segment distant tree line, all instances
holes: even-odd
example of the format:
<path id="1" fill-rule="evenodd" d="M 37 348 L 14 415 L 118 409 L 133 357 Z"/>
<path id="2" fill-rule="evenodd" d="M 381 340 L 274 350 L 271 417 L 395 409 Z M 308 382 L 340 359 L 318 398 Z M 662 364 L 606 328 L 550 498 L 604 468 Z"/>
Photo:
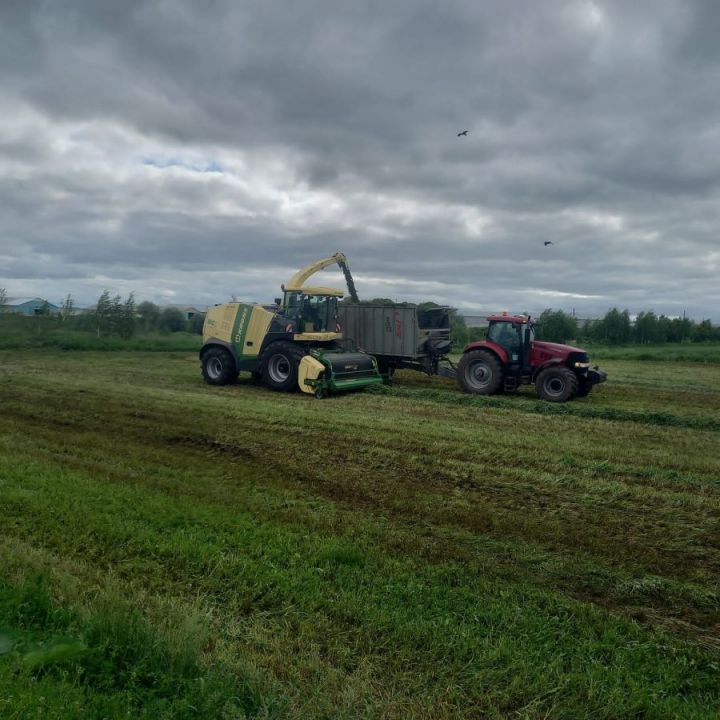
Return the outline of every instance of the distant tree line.
<path id="1" fill-rule="evenodd" d="M 601 318 L 580 325 L 574 316 L 561 310 L 546 309 L 536 320 L 536 336 L 540 339 L 556 342 L 578 341 L 609 345 L 665 343 L 720 342 L 720 327 L 714 327 L 709 319 L 696 322 L 688 318 L 672 318 L 662 314 L 656 315 L 652 310 L 640 312 L 633 322 L 628 311 L 612 308 Z M 201 335 L 205 316 L 200 312 L 188 321 L 178 308 L 159 306 L 147 300 L 136 305 L 133 292 L 123 300 L 120 295 L 110 296 L 109 290 L 104 290 L 92 311 L 76 314 L 73 297 L 68 294 L 62 304 L 59 317 L 71 329 L 91 331 L 98 336 L 117 336 L 128 340 L 138 332 L 188 332 Z M 463 316 L 454 308 L 450 308 L 451 338 L 456 348 L 485 337 L 485 328 L 467 327 Z M 417 303 L 397 303 L 388 298 L 362 299 L 362 304 L 393 305 L 399 307 L 413 306 Z M 7 303 L 7 295 L 4 288 L 0 288 L 0 311 Z M 420 309 L 443 307 L 433 302 L 418 303 Z M 36 314 L 51 315 L 48 303 Z M 343 298 L 342 304 L 352 303 L 351 298 Z"/>
<path id="2" fill-rule="evenodd" d="M 671 318 L 662 314 L 658 316 L 652 311 L 644 311 L 638 314 L 633 323 L 628 311 L 612 308 L 601 318 L 590 321 L 586 324 L 580 325 L 575 317 L 561 310 L 546 309 L 537 319 L 536 334 L 539 339 L 555 342 L 566 342 L 570 340 L 579 340 L 609 345 L 665 343 L 710 342 L 720 342 L 720 328 L 713 326 L 710 320 L 706 319 L 696 323 L 688 318 Z"/>
<path id="3" fill-rule="evenodd" d="M 158 332 L 162 333 L 185 332 L 201 334 L 205 314 L 199 313 L 187 321 L 182 312 L 176 307 L 162 307 L 147 301 L 136 304 L 133 292 L 124 299 L 119 295 L 111 296 L 109 290 L 104 290 L 93 309 L 89 311 L 76 313 L 73 297 L 68 294 L 56 316 L 68 329 L 94 333 L 98 337 L 107 337 L 114 336 L 130 340 L 137 332 Z M 49 307 L 39 309 L 35 316 L 51 315 Z M 6 296 L 0 288 L 0 307 L 6 303 Z"/>
<path id="4" fill-rule="evenodd" d="M 538 339 L 562 343 L 578 341 L 609 345 L 663 343 L 720 342 L 720 327 L 714 327 L 708 318 L 697 323 L 687 318 L 672 318 L 649 311 L 642 312 L 632 321 L 628 310 L 612 308 L 601 318 L 580 324 L 574 316 L 561 310 L 546 309 L 536 320 L 536 335 Z M 483 338 L 485 334 L 485 328 L 467 327 L 464 319 L 455 308 L 451 308 L 451 338 L 456 348 Z M 374 298 L 360 301 L 364 304 L 391 305 L 399 307 L 412 306 L 416 303 L 396 302 L 388 298 Z M 433 302 L 418 303 L 420 309 L 441 306 Z M 351 305 L 351 298 L 345 298 L 340 302 Z"/>

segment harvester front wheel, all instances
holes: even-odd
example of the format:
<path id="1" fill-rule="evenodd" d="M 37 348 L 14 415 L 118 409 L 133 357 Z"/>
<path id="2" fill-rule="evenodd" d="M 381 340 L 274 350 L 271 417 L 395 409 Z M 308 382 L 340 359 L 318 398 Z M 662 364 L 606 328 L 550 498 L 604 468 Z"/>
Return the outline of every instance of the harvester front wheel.
<path id="1" fill-rule="evenodd" d="M 285 342 L 277 342 L 268 347 L 263 354 L 262 369 L 263 382 L 272 390 L 290 392 L 297 389 L 299 364 L 305 353 L 295 345 Z"/>
<path id="2" fill-rule="evenodd" d="M 463 390 L 470 393 L 485 395 L 493 394 L 499 391 L 503 382 L 503 369 L 497 358 L 490 352 L 483 350 L 476 350 L 465 353 L 458 363 L 457 376 L 458 381 Z"/>
<path id="3" fill-rule="evenodd" d="M 203 354 L 201 362 L 202 375 L 206 383 L 213 385 L 224 385 L 233 382 L 237 377 L 237 370 L 234 359 L 229 351 L 221 347 L 212 347 Z"/>
<path id="4" fill-rule="evenodd" d="M 575 374 L 570 369 L 563 367 L 551 367 L 540 372 L 535 383 L 537 395 L 543 399 L 552 402 L 565 402 L 570 400 L 578 393 L 578 380 Z"/>

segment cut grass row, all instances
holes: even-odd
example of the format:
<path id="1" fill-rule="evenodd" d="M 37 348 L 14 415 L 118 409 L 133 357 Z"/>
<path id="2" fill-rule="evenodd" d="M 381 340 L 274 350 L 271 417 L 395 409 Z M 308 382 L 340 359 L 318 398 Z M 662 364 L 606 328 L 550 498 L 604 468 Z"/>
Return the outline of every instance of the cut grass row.
<path id="1" fill-rule="evenodd" d="M 662 363 L 700 363 L 717 365 L 720 361 L 720 344 L 711 342 L 701 343 L 668 343 L 641 345 L 609 346 L 600 346 L 590 345 L 586 346 L 593 361 L 602 360 L 622 360 L 636 362 L 652 361 Z"/>
<path id="2" fill-rule="evenodd" d="M 242 712 L 281 717 L 623 717 L 643 712 L 650 717 L 713 717 L 720 706 L 717 690 L 718 542 L 718 433 L 616 419 L 537 415 L 521 397 L 516 406 L 474 407 L 399 395 L 356 395 L 319 402 L 297 396 L 275 395 L 247 384 L 211 390 L 198 381 L 196 359 L 172 356 L 38 357 L 4 357 L 1 465 L 3 515 L 8 521 L 2 561 L 10 587 L 21 587 L 28 572 L 42 575 L 52 600 L 75 618 L 52 632 L 74 633 L 89 645 L 88 619 L 95 613 L 93 594 L 119 582 L 127 601 L 154 627 L 168 603 L 203 619 L 201 636 L 213 639 L 194 651 L 191 676 L 221 683 L 220 695 L 256 698 Z M 53 688 L 144 711 L 158 701 L 156 716 L 182 710 L 133 686 L 119 692 L 79 681 L 56 669 L 42 676 Z M 4 660 L 6 687 L 32 694 L 18 679 L 18 658 Z"/>

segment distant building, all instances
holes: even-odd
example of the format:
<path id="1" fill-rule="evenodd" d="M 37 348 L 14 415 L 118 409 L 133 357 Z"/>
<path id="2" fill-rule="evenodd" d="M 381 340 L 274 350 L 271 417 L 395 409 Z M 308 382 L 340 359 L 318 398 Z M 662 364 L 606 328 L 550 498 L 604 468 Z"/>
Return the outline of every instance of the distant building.
<path id="1" fill-rule="evenodd" d="M 7 297 L 4 305 L 0 308 L 0 312 L 32 316 L 33 315 L 40 315 L 45 313 L 56 314 L 62 312 L 60 307 L 42 298 L 18 297 Z"/>
<path id="2" fill-rule="evenodd" d="M 191 320 L 197 316 L 204 316 L 207 312 L 191 306 L 170 306 L 175 307 L 182 313 L 184 319 L 187 321 Z"/>

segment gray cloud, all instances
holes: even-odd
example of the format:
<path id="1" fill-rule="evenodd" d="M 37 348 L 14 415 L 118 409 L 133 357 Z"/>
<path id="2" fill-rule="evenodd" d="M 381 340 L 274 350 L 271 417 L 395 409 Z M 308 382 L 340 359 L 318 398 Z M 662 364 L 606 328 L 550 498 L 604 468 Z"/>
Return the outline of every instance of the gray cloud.
<path id="1" fill-rule="evenodd" d="M 0 282 L 11 295 L 36 294 L 56 300 L 71 291 L 79 302 L 92 302 L 104 287 L 158 301 L 215 302 L 233 295 L 268 301 L 296 267 L 341 248 L 349 255 L 362 294 L 445 301 L 467 308 L 541 309 L 555 306 L 595 315 L 612 306 L 720 318 L 718 223 L 720 219 L 720 55 L 716 41 L 720 10 L 710 1 L 495 3 L 265 2 L 251 8 L 240 3 L 63 2 L 4 0 L 0 10 Z"/>

